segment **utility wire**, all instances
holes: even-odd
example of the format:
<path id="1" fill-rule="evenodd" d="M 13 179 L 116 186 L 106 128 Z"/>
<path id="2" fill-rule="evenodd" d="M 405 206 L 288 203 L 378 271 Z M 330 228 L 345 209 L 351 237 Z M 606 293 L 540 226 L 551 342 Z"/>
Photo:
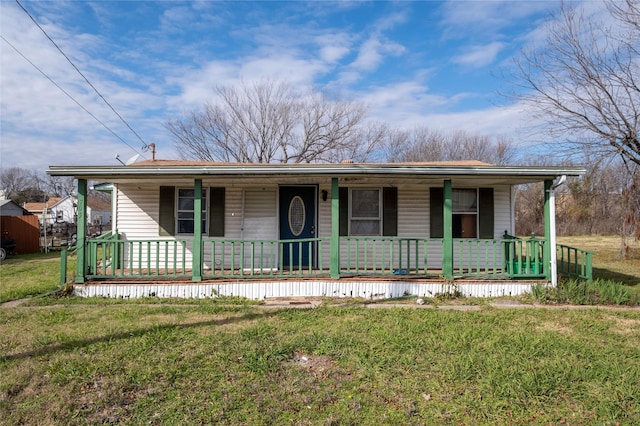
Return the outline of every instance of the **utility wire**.
<path id="1" fill-rule="evenodd" d="M 29 12 L 18 0 L 15 0 L 20 7 L 51 42 L 87 83 L 95 92 L 110 108 L 141 142 L 143 145 L 142 151 L 147 151 L 150 147 L 148 145 L 142 138 L 127 122 L 115 109 L 96 88 L 70 59 L 53 39 L 46 32 Z"/>
<path id="2" fill-rule="evenodd" d="M 136 152 L 138 152 L 137 148 L 134 147 L 127 142 L 93 114 L 86 108 L 75 99 L 74 97 L 58 84 L 50 77 L 36 65 L 23 54 L 12 44 L 3 36 L 0 35 L 0 38 L 6 43 L 24 59 L 30 64 L 52 83 L 66 95 L 81 108 L 91 116 L 107 130 L 113 135 Z"/>

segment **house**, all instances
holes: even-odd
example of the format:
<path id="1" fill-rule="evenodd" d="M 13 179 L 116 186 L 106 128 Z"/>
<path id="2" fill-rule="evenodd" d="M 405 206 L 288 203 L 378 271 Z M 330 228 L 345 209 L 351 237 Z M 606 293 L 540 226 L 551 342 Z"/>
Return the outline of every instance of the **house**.
<path id="1" fill-rule="evenodd" d="M 33 214 L 13 201 L 9 199 L 0 199 L 0 216 L 9 216 L 13 217 L 30 215 Z"/>
<path id="2" fill-rule="evenodd" d="M 25 203 L 24 208 L 37 215 L 41 224 L 42 224 L 46 215 L 46 224 L 60 223 L 64 222 L 69 223 L 77 223 L 77 196 L 73 195 L 64 197 L 52 197 L 43 203 Z M 95 197 L 87 197 L 86 210 L 88 224 L 95 225 L 111 223 L 111 203 Z"/>
<path id="3" fill-rule="evenodd" d="M 51 223 L 55 220 L 52 219 L 51 206 L 52 206 L 60 202 L 63 199 L 60 197 L 51 197 L 45 202 L 25 202 L 23 205 L 24 208 L 33 214 L 37 216 L 40 224 L 42 225 L 45 221 L 45 215 L 47 218 L 46 223 Z"/>
<path id="4" fill-rule="evenodd" d="M 229 295 L 260 299 L 268 297 L 309 296 L 397 297 L 406 294 L 424 296 L 453 291 L 472 296 L 516 295 L 529 291 L 533 283 L 556 283 L 558 270 L 590 278 L 590 253 L 555 244 L 554 189 L 568 177 L 585 174 L 580 167 L 495 166 L 477 161 L 424 163 L 322 164 L 240 164 L 158 160 L 154 159 L 125 166 L 51 166 L 47 173 L 53 176 L 72 176 L 78 180 L 78 213 L 86 210 L 87 180 L 107 181 L 113 189 L 114 215 L 110 234 L 97 239 L 85 238 L 86 219 L 78 221 L 78 256 L 74 292 L 84 296 L 125 297 L 209 297 Z M 514 185 L 544 181 L 545 195 L 545 237 L 522 239 L 514 238 Z"/>

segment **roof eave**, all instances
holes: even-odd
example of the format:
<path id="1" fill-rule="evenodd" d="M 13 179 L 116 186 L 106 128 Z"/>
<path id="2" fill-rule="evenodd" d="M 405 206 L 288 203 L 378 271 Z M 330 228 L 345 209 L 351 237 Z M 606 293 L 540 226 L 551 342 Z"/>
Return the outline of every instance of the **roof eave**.
<path id="1" fill-rule="evenodd" d="M 365 175 L 383 175 L 466 176 L 525 176 L 543 179 L 552 178 L 563 175 L 570 176 L 583 176 L 586 172 L 582 167 L 532 167 L 510 166 L 444 166 L 370 165 L 348 164 L 350 165 L 306 166 L 261 165 L 235 166 L 164 166 L 160 167 L 138 166 L 51 166 L 47 173 L 52 176 L 73 176 L 77 178 L 106 179 L 134 177 L 187 176 L 245 176 L 290 175 L 304 176 L 319 175 L 332 176 Z"/>

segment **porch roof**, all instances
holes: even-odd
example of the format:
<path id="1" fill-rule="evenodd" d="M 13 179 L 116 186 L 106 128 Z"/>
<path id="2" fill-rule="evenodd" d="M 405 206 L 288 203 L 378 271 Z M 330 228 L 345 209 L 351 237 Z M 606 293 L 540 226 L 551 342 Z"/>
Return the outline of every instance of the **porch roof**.
<path id="1" fill-rule="evenodd" d="M 473 160 L 465 161 L 409 163 L 349 163 L 329 164 L 325 163 L 307 164 L 277 163 L 262 164 L 254 163 L 222 163 L 170 160 L 150 160 L 123 166 L 51 166 L 47 172 L 50 176 L 71 176 L 78 178 L 93 180 L 112 180 L 134 178 L 201 177 L 212 176 L 229 177 L 240 176 L 244 177 L 307 176 L 346 177 L 357 175 L 375 177 L 435 178 L 463 177 L 486 178 L 494 178 L 513 184 L 529 183 L 553 179 L 559 176 L 581 176 L 586 172 L 582 167 L 566 166 L 497 166 Z"/>

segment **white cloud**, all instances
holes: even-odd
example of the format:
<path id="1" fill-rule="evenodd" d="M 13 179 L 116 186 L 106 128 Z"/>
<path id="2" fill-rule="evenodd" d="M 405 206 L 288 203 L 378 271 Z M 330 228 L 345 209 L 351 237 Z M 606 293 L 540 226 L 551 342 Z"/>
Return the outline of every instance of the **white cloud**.
<path id="1" fill-rule="evenodd" d="M 465 29 L 460 33 L 467 34 L 471 32 L 486 31 L 497 32 L 503 28 L 512 25 L 518 20 L 529 17 L 534 14 L 548 11 L 559 4 L 555 1 L 521 1 L 505 0 L 483 1 L 464 1 L 450 0 L 445 3 L 442 8 L 443 25 L 450 28 L 449 36 L 454 37 L 458 29 Z"/>
<path id="2" fill-rule="evenodd" d="M 476 67 L 482 67 L 490 64 L 494 62 L 497 56 L 506 44 L 499 42 L 494 42 L 484 45 L 465 46 L 465 52 L 452 58 L 454 63 Z"/>
<path id="3" fill-rule="evenodd" d="M 10 4 L 2 4 L 2 36 L 74 99 L 77 103 L 31 65 L 3 40 L 1 44 L 2 77 L 0 81 L 1 139 L 1 164 L 3 168 L 13 166 L 42 169 L 51 164 L 111 164 L 116 151 L 131 156 L 134 151 L 114 136 L 76 103 L 81 105 L 136 149 L 143 145 L 87 84 L 22 10 Z M 99 53 L 104 51 L 104 39 L 87 34 L 70 32 L 54 24 L 42 24 L 46 31 L 116 109 L 146 141 L 149 134 L 163 142 L 157 130 L 157 121 L 146 116 L 145 105 L 155 108 L 164 101 L 141 88 L 124 87 L 105 77 L 104 70 L 108 70 L 109 75 L 134 80 L 132 73 L 104 60 Z M 48 22 L 46 16 L 39 21 Z"/>
<path id="4" fill-rule="evenodd" d="M 341 33 L 337 34 L 322 34 L 316 37 L 315 41 L 319 46 L 319 51 L 320 59 L 328 63 L 333 64 L 339 61 L 350 53 L 352 41 L 350 36 L 345 33 Z"/>
<path id="5" fill-rule="evenodd" d="M 369 71 L 373 71 L 381 64 L 384 59 L 385 55 L 398 56 L 405 52 L 405 48 L 401 45 L 394 42 L 382 40 L 376 37 L 371 37 L 362 44 L 357 58 L 350 66 L 356 70 Z"/>

